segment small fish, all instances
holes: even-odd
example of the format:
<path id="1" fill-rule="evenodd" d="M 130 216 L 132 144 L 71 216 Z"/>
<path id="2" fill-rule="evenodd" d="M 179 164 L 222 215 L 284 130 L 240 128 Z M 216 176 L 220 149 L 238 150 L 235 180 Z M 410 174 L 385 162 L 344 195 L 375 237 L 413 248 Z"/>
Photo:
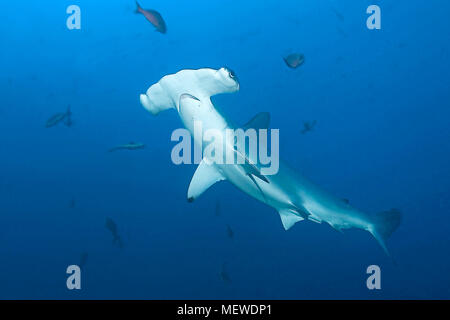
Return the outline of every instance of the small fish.
<path id="1" fill-rule="evenodd" d="M 145 148 L 145 144 L 139 143 L 130 142 L 130 143 L 122 145 L 117 146 L 110 149 L 109 148 L 109 152 L 113 152 L 119 150 L 134 150 L 141 149 Z"/>
<path id="2" fill-rule="evenodd" d="M 311 122 L 304 122 L 304 127 L 301 131 L 302 134 L 306 134 L 308 132 L 313 130 L 316 124 L 316 120 L 315 120 Z"/>
<path id="3" fill-rule="evenodd" d="M 294 53 L 283 58 L 287 66 L 294 69 L 300 66 L 304 63 L 305 59 L 304 54 Z"/>
<path id="4" fill-rule="evenodd" d="M 342 22 L 346 21 L 345 20 L 345 17 L 336 9 L 337 8 L 331 7 L 331 9 L 337 18 Z"/>
<path id="5" fill-rule="evenodd" d="M 70 109 L 70 105 L 69 104 L 67 111 L 63 113 L 58 113 L 49 118 L 46 123 L 46 128 L 49 128 L 55 126 L 67 118 L 71 119 L 70 118 L 72 113 L 71 113 Z"/>
<path id="6" fill-rule="evenodd" d="M 226 263 L 223 263 L 221 272 L 219 274 L 220 278 L 225 282 L 227 283 L 231 283 L 232 282 L 230 277 L 226 270 Z"/>
<path id="7" fill-rule="evenodd" d="M 227 234 L 229 238 L 233 238 L 234 237 L 234 233 L 232 229 L 228 224 L 227 226 Z"/>
<path id="8" fill-rule="evenodd" d="M 108 230 L 112 233 L 113 237 L 113 244 L 117 244 L 121 249 L 123 247 L 123 243 L 121 238 L 119 234 L 118 233 L 118 229 L 116 224 L 112 219 L 108 217 L 106 220 L 106 224 L 105 225 Z"/>
<path id="9" fill-rule="evenodd" d="M 339 34 L 345 38 L 346 36 L 347 38 L 347 34 L 341 27 L 337 26 L 336 29 Z"/>
<path id="10" fill-rule="evenodd" d="M 76 203 L 75 199 L 72 199 L 69 205 L 69 208 L 74 209 L 76 205 Z"/>
<path id="11" fill-rule="evenodd" d="M 167 32 L 167 28 L 165 22 L 162 17 L 160 13 L 154 10 L 151 10 L 143 9 L 137 1 L 136 0 L 137 10 L 136 8 L 136 13 L 140 13 L 141 14 L 155 27 L 157 32 L 163 33 L 163 34 Z"/>
<path id="12" fill-rule="evenodd" d="M 72 116 L 72 112 L 70 111 L 70 107 L 69 105 L 66 116 L 64 123 L 67 127 L 71 127 L 73 125 Z"/>
<path id="13" fill-rule="evenodd" d="M 85 266 L 88 258 L 88 254 L 87 252 L 83 252 L 80 257 L 80 260 L 79 267 L 82 268 Z"/>

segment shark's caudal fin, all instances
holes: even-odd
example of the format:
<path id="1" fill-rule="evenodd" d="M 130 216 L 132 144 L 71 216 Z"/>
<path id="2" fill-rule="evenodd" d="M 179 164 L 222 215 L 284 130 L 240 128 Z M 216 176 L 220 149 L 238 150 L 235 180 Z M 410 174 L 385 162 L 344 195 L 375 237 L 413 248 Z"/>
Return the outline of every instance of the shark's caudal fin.
<path id="1" fill-rule="evenodd" d="M 368 229 L 379 243 L 387 255 L 390 256 L 389 252 L 386 246 L 386 241 L 395 230 L 397 229 L 401 222 L 401 212 L 396 209 L 392 209 L 384 212 L 377 213 L 373 218 L 373 224 L 371 229 Z"/>

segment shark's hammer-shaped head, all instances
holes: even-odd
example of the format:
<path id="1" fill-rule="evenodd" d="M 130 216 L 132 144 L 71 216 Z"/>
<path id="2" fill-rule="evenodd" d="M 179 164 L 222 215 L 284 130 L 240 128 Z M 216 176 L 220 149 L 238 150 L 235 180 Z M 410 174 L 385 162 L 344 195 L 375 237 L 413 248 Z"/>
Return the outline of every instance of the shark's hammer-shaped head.
<path id="1" fill-rule="evenodd" d="M 224 88 L 224 92 L 235 92 L 239 90 L 240 86 L 239 80 L 233 70 L 230 69 L 226 67 L 224 67 L 218 70 L 217 71 L 216 76 L 219 81 L 223 84 Z"/>
<path id="2" fill-rule="evenodd" d="M 168 75 L 164 77 L 158 82 L 149 87 L 146 93 L 140 95 L 140 101 L 144 108 L 155 115 L 159 114 L 161 111 L 174 108 L 178 110 L 178 105 L 181 95 L 187 93 L 203 101 L 215 95 L 223 93 L 232 93 L 238 91 L 240 86 L 237 78 L 234 72 L 230 69 L 224 67 L 217 70 L 208 68 L 194 70 L 190 69 L 182 70 L 174 74 Z"/>
<path id="3" fill-rule="evenodd" d="M 224 124 L 212 121 L 211 114 L 215 108 L 210 99 L 211 96 L 222 93 L 232 93 L 238 91 L 240 86 L 238 78 L 231 69 L 224 67 L 217 70 L 209 69 L 191 70 L 186 72 L 191 73 L 193 81 L 183 81 L 183 85 L 179 92 L 185 91 L 179 97 L 176 105 L 184 124 L 189 130 L 193 130 L 193 123 L 196 121 L 201 121 L 205 129 L 211 126 L 217 125 L 222 128 Z"/>

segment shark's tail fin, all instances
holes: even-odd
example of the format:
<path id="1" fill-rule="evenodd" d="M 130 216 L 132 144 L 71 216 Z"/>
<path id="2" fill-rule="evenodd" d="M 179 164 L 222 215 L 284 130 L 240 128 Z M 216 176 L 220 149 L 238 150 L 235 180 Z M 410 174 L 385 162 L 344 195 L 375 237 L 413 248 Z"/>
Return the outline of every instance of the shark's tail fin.
<path id="1" fill-rule="evenodd" d="M 118 245 L 119 248 L 123 248 L 123 243 L 122 239 L 119 235 L 115 234 L 113 240 L 113 244 Z"/>
<path id="2" fill-rule="evenodd" d="M 66 112 L 66 114 L 64 123 L 67 127 L 71 127 L 73 124 L 72 118 L 71 115 L 72 117 L 71 107 L 69 104 Z"/>
<path id="3" fill-rule="evenodd" d="M 369 230 L 375 238 L 379 243 L 387 255 L 390 256 L 389 252 L 386 246 L 386 241 L 390 236 L 398 227 L 400 225 L 402 216 L 400 211 L 396 209 L 391 209 L 391 210 L 378 213 L 373 218 L 373 226 Z"/>

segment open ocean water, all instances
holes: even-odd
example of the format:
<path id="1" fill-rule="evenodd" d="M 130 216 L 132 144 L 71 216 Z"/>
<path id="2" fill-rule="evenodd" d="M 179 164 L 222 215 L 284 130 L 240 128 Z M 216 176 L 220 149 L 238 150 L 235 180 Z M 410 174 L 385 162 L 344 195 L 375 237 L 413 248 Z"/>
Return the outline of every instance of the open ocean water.
<path id="1" fill-rule="evenodd" d="M 40 1 L 3 1 L 0 19 L 0 299 L 450 299 L 450 78 L 450 3 L 443 0 L 330 0 L 310 1 L 140 0 L 141 7 L 158 10 L 167 25 L 167 33 L 158 32 L 142 14 L 136 14 L 134 0 L 106 0 Z M 352 228 L 341 234 L 325 223 L 299 222 L 286 232 L 276 211 L 241 192 L 228 181 L 215 184 L 193 203 L 186 202 L 186 192 L 197 165 L 175 165 L 171 160 L 171 133 L 183 125 L 174 109 L 154 117 L 141 106 L 138 96 L 166 75 L 185 69 L 224 67 L 232 68 L 240 80 L 240 92 L 213 97 L 213 102 L 230 120 L 242 125 L 262 110 L 271 114 L 271 128 L 280 128 L 280 156 L 297 170 L 328 191 L 368 214 L 396 208 L 402 212 L 402 223 L 387 242 L 394 264 L 369 233 Z M 68 265 L 81 265 L 81 290 L 69 290 L 66 285 Z M 366 25 L 368 5 L 381 7 L 381 29 L 369 30 Z M 381 267 L 381 290 L 369 290 L 366 285 L 369 265 Z M 77 5 L 81 11 L 81 29 L 67 29 L 68 6 Z M 282 59 L 294 51 L 304 55 L 304 63 L 296 69 L 289 68 Z M 143 149 L 108 152 L 111 148 L 132 142 L 146 144 Z M 46 124 L 66 112 L 69 105 L 71 114 L 47 129 Z M 305 123 L 315 123 L 313 130 L 302 134 Z"/>

